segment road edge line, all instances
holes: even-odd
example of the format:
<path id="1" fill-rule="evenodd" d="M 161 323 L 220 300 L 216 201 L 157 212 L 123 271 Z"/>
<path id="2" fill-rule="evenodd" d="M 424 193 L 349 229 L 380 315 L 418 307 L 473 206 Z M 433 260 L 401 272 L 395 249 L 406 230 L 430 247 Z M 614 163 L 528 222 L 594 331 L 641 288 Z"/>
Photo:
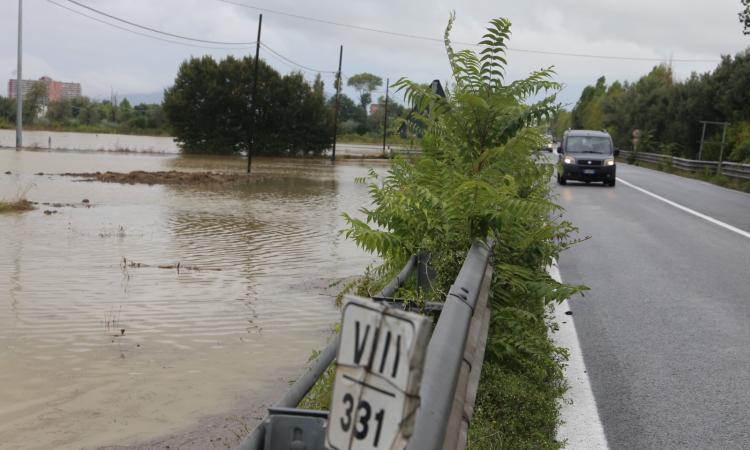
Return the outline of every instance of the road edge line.
<path id="1" fill-rule="evenodd" d="M 554 319 L 559 329 L 551 335 L 551 339 L 556 346 L 567 348 L 569 352 L 569 359 L 563 372 L 570 386 L 564 397 L 560 412 L 563 423 L 558 427 L 557 437 L 560 441 L 567 440 L 566 448 L 577 449 L 601 449 L 605 450 L 609 448 L 587 372 L 573 316 L 566 314 L 571 310 L 567 299 L 554 308 Z M 561 275 L 558 267 L 557 260 L 553 260 L 552 266 L 547 267 L 548 274 L 556 281 L 562 283 Z"/>
<path id="2" fill-rule="evenodd" d="M 750 239 L 750 232 L 748 232 L 733 226 L 707 215 L 701 213 L 692 209 L 649 191 L 625 180 L 619 177 L 615 178 L 623 184 L 638 191 L 670 205 L 683 211 L 726 229 L 744 237 Z"/>

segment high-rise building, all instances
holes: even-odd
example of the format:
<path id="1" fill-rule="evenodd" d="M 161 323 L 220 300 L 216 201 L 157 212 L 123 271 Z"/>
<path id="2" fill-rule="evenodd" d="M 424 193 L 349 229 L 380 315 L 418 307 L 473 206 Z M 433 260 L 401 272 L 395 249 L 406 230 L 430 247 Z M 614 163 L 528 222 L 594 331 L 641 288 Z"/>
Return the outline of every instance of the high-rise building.
<path id="1" fill-rule="evenodd" d="M 35 82 L 40 82 L 44 83 L 47 89 L 47 97 L 43 102 L 45 105 L 52 101 L 57 101 L 61 99 L 67 99 L 81 96 L 81 87 L 80 83 L 69 83 L 52 80 L 50 77 L 45 76 L 37 80 L 22 80 L 21 85 L 22 93 L 23 97 L 27 96 Z M 8 81 L 8 97 L 12 99 L 16 99 L 16 80 L 12 79 Z"/>

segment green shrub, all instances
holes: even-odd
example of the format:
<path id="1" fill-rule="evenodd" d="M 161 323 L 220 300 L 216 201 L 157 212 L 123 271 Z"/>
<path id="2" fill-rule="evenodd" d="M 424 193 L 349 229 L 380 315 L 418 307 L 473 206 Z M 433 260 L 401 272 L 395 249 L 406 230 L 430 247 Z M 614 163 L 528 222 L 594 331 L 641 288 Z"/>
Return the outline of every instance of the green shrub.
<path id="1" fill-rule="evenodd" d="M 504 78 L 510 23 L 507 19 L 493 19 L 480 44 L 483 48 L 478 54 L 468 50 L 455 51 L 450 42 L 450 31 L 455 19 L 452 15 L 445 33 L 445 42 L 454 82 L 443 98 L 422 84 L 402 78 L 394 85 L 415 108 L 414 121 L 408 124 L 412 133 L 423 133 L 421 157 L 413 161 L 396 158 L 385 178 L 371 171 L 368 181 L 373 205 L 361 210 L 364 220 L 345 215 L 348 225 L 345 235 L 383 260 L 373 273 L 384 279 L 396 272 L 413 253 L 429 252 L 437 274 L 430 300 L 444 300 L 473 240 L 494 240 L 494 274 L 490 302 L 492 316 L 480 397 L 482 409 L 472 427 L 481 430 L 500 430 L 491 442 L 527 443 L 526 448 L 556 448 L 555 431 L 559 421 L 557 403 L 564 389 L 560 366 L 564 353 L 549 343 L 544 316 L 548 306 L 581 291 L 584 287 L 561 285 L 550 278 L 544 269 L 572 242 L 569 236 L 574 227 L 560 218 L 561 208 L 551 201 L 549 180 L 555 167 L 539 159 L 536 151 L 543 141 L 536 127 L 557 109 L 555 94 L 561 86 L 552 80 L 553 68 L 542 69 L 521 80 L 506 83 Z M 509 410 L 529 412 L 516 418 L 505 414 Z"/>

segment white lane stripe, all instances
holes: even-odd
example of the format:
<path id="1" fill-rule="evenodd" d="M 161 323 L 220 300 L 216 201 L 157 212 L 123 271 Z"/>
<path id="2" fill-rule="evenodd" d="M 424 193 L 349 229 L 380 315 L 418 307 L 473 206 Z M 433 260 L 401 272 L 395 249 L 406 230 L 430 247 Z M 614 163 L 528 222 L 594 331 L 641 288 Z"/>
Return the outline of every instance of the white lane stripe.
<path id="1" fill-rule="evenodd" d="M 605 450 L 609 448 L 587 372 L 573 316 L 565 314 L 570 311 L 568 301 L 556 306 L 554 313 L 558 329 L 551 337 L 556 346 L 568 348 L 570 356 L 564 371 L 570 388 L 565 395 L 566 401 L 561 404 L 561 418 L 563 422 L 558 429 L 557 436 L 558 440 L 567 440 L 566 448 L 577 450 Z M 548 274 L 557 281 L 562 282 L 557 262 L 553 260 L 553 265 L 547 268 Z"/>
<path id="2" fill-rule="evenodd" d="M 750 239 L 750 232 L 745 231 L 709 216 L 696 211 L 658 195 L 631 183 L 618 177 L 617 180 L 623 184 L 670 205 L 688 213 L 740 235 L 746 238 Z"/>

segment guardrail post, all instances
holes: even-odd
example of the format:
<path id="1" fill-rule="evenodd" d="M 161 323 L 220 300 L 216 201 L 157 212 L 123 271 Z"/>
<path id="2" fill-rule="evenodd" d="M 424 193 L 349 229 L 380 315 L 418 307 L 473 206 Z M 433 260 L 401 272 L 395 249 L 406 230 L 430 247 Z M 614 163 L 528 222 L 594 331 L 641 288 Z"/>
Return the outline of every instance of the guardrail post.
<path id="1" fill-rule="evenodd" d="M 718 164 L 717 173 L 720 174 L 722 173 L 722 166 L 724 151 L 724 147 L 726 138 L 727 128 L 728 123 L 724 123 L 721 145 L 720 150 L 719 162 Z"/>

